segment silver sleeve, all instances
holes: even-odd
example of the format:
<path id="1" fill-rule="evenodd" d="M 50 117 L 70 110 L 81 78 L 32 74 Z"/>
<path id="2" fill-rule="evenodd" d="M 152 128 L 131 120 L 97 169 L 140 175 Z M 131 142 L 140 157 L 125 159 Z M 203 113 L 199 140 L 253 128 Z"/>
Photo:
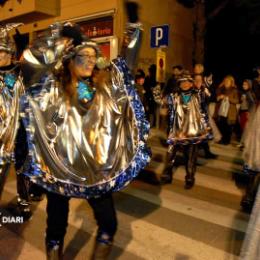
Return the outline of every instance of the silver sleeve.
<path id="1" fill-rule="evenodd" d="M 126 32 L 125 30 L 124 37 L 121 52 L 121 56 L 126 60 L 127 64 L 131 71 L 133 69 L 136 62 L 141 43 L 142 35 L 142 24 L 140 23 L 128 23 L 126 27 Z"/>

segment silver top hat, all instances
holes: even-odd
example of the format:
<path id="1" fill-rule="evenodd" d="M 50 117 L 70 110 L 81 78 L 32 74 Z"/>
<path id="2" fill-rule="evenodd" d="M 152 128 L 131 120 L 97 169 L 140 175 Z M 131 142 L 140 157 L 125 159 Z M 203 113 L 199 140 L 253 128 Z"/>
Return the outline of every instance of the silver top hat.
<path id="1" fill-rule="evenodd" d="M 177 81 L 179 84 L 182 82 L 186 81 L 193 82 L 194 80 L 191 75 L 189 71 L 188 70 L 184 70 L 182 74 L 180 76 Z"/>

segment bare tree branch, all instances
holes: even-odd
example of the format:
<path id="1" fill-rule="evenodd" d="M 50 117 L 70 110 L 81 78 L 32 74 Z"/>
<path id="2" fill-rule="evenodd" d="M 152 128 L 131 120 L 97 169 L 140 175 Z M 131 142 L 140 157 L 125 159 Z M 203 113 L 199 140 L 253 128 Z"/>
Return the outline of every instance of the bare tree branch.
<path id="1" fill-rule="evenodd" d="M 206 17 L 209 19 L 211 19 L 217 16 L 222 10 L 223 9 L 233 0 L 226 0 L 222 2 Z"/>

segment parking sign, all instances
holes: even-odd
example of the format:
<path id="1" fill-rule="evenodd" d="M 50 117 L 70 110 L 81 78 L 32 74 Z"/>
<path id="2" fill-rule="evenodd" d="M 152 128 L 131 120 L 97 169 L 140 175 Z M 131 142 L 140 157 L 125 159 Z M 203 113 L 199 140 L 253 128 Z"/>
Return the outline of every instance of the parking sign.
<path id="1" fill-rule="evenodd" d="M 159 26 L 155 26 L 151 28 L 151 38 L 150 45 L 151 43 L 151 48 L 155 48 L 164 47 L 168 46 L 169 42 L 169 25 L 163 25 Z"/>

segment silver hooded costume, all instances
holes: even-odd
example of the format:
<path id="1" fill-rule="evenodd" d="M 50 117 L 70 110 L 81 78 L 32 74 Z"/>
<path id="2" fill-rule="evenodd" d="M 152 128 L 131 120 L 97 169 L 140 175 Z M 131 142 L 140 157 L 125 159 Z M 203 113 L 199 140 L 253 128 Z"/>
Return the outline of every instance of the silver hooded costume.
<path id="1" fill-rule="evenodd" d="M 20 75 L 18 66 L 12 65 L 0 68 L 0 197 L 1 195 L 4 183 L 12 157 L 14 149 L 14 146 L 18 128 L 19 128 L 19 105 L 20 97 L 24 91 L 21 74 Z M 9 36 L 9 31 L 21 25 L 21 23 L 14 23 L 10 24 L 7 24 L 1 27 L 0 28 L 0 50 L 13 55 L 15 51 L 15 44 Z"/>
<path id="2" fill-rule="evenodd" d="M 29 177 L 32 181 L 51 191 L 72 197 L 79 197 L 86 198 L 98 196 L 109 191 L 116 191 L 127 185 L 149 161 L 150 154 L 145 142 L 148 135 L 149 126 L 144 116 L 144 110 L 139 98 L 134 89 L 134 82 L 125 60 L 121 57 L 110 63 L 108 67 L 100 71 L 94 84 L 95 94 L 87 110 L 78 99 L 69 102 L 64 92 L 60 81 L 55 76 L 53 72 L 59 69 L 59 63 L 65 55 L 61 55 L 63 47 L 58 45 L 59 39 L 56 34 L 48 39 L 44 47 L 38 42 L 36 48 L 25 50 L 23 66 L 24 71 L 30 71 L 30 77 L 26 80 L 28 87 L 28 95 L 24 96 L 22 103 L 22 113 L 28 134 L 29 156 L 23 173 Z M 127 58 L 131 52 L 135 52 L 139 45 L 140 30 L 139 26 L 130 26 L 130 40 L 125 53 Z"/>
<path id="3" fill-rule="evenodd" d="M 198 92 L 194 90 L 191 90 L 186 92 L 182 91 L 179 93 L 171 94 L 168 99 L 170 116 L 170 132 L 168 138 L 168 143 L 172 145 L 179 145 L 196 144 L 201 142 L 212 138 L 212 133 L 211 129 L 209 125 L 207 114 L 202 108 L 201 103 L 201 98 Z"/>

